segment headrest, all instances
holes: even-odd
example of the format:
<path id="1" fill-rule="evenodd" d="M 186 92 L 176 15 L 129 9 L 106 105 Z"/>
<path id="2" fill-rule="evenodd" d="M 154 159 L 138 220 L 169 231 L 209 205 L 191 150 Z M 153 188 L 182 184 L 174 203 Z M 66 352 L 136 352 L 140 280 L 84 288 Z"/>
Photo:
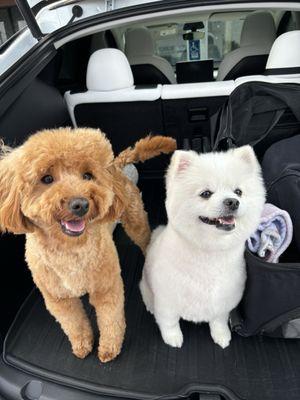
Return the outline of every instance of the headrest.
<path id="1" fill-rule="evenodd" d="M 241 34 L 240 47 L 249 46 L 260 46 L 265 45 L 268 51 L 272 45 L 276 37 L 276 30 L 273 16 L 268 12 L 263 12 L 254 12 L 248 15 L 245 20 L 243 26 Z"/>
<path id="2" fill-rule="evenodd" d="M 134 28 L 126 31 L 125 38 L 125 53 L 129 58 L 134 56 L 149 55 L 154 55 L 154 45 L 151 33 L 147 28 Z"/>
<path id="3" fill-rule="evenodd" d="M 273 73 L 279 74 L 294 73 L 300 73 L 300 30 L 287 32 L 281 35 L 276 39 L 271 49 L 268 59 L 266 67 L 267 73 L 274 69 Z M 281 72 L 277 69 L 288 69 Z M 290 71 L 287 70 L 290 69 Z"/>
<path id="4" fill-rule="evenodd" d="M 86 85 L 88 90 L 95 91 L 110 91 L 123 89 L 133 87 L 134 82 L 132 72 L 128 61 L 125 55 L 120 50 L 114 49 L 102 49 L 94 52 L 90 57 L 87 68 Z"/>

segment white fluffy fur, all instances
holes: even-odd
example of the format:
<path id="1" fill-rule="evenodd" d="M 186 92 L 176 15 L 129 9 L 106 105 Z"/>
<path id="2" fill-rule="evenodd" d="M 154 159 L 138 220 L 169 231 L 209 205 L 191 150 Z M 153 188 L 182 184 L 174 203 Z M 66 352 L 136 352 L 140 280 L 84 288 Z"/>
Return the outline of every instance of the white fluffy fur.
<path id="1" fill-rule="evenodd" d="M 191 151 L 175 151 L 166 178 L 167 193 L 166 206 L 168 217 L 168 224 L 157 228 L 153 233 L 148 249 L 140 287 L 143 299 L 148 311 L 153 313 L 160 329 L 163 340 L 168 344 L 175 347 L 182 347 L 183 337 L 179 323 L 180 318 L 195 322 L 208 322 L 213 340 L 223 348 L 229 346 L 231 335 L 228 325 L 229 312 L 241 301 L 246 277 L 244 257 L 245 241 L 257 227 L 265 200 L 265 192 L 259 164 L 251 147 L 244 146 L 240 148 L 221 153 L 209 153 L 201 155 Z M 199 217 L 217 218 L 224 213 L 223 202 L 227 198 L 236 198 L 241 202 L 236 215 L 236 228 L 229 232 L 217 229 L 215 225 L 208 225 L 202 222 Z M 215 193 L 208 199 L 204 199 L 199 196 L 205 189 Z M 234 192 L 238 188 L 242 190 L 242 196 L 238 197 Z"/>

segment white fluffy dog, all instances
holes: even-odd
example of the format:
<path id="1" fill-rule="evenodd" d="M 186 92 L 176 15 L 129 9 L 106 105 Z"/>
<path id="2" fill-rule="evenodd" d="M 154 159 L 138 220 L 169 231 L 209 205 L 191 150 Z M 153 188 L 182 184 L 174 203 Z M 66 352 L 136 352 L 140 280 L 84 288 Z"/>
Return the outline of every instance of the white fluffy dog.
<path id="1" fill-rule="evenodd" d="M 208 322 L 213 340 L 223 348 L 229 345 L 231 337 L 228 321 L 230 311 L 237 306 L 242 297 L 246 276 L 244 256 L 245 241 L 258 226 L 265 199 L 265 191 L 261 175 L 261 169 L 251 146 L 244 146 L 239 148 L 220 153 L 210 153 L 199 155 L 192 151 L 175 151 L 166 178 L 167 193 L 166 206 L 168 217 L 168 224 L 157 228 L 153 233 L 148 249 L 140 287 L 143 299 L 148 311 L 153 313 L 158 324 L 164 341 L 174 347 L 182 347 L 183 337 L 179 323 L 180 318 L 195 322 Z"/>

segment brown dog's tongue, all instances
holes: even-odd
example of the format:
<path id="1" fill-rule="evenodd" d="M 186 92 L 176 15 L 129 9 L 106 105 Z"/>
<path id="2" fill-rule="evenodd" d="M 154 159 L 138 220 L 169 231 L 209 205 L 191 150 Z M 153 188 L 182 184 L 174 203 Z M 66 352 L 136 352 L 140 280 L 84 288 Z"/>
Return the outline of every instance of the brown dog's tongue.
<path id="1" fill-rule="evenodd" d="M 84 220 L 74 220 L 72 221 L 63 221 L 63 223 L 68 230 L 74 232 L 80 232 L 85 228 L 85 224 Z"/>

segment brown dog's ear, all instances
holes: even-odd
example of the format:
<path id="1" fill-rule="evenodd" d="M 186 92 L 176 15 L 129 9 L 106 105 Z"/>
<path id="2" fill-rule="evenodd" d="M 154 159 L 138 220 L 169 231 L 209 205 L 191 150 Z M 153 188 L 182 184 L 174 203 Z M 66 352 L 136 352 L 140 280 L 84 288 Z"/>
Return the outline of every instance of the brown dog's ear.
<path id="1" fill-rule="evenodd" d="M 17 155 L 17 150 L 9 151 L 8 148 L 0 144 L 0 152 L 1 150 L 0 159 L 0 230 L 7 231 L 17 234 L 23 234 L 33 231 L 30 223 L 23 214 L 21 210 L 21 204 L 20 200 L 22 191 L 22 187 L 16 175 Z"/>
<path id="2" fill-rule="evenodd" d="M 113 189 L 114 195 L 113 202 L 104 218 L 105 222 L 111 222 L 116 221 L 121 218 L 122 215 L 125 208 L 126 201 L 125 192 L 125 183 L 120 170 L 113 165 L 109 170 L 112 176 L 113 182 Z"/>

